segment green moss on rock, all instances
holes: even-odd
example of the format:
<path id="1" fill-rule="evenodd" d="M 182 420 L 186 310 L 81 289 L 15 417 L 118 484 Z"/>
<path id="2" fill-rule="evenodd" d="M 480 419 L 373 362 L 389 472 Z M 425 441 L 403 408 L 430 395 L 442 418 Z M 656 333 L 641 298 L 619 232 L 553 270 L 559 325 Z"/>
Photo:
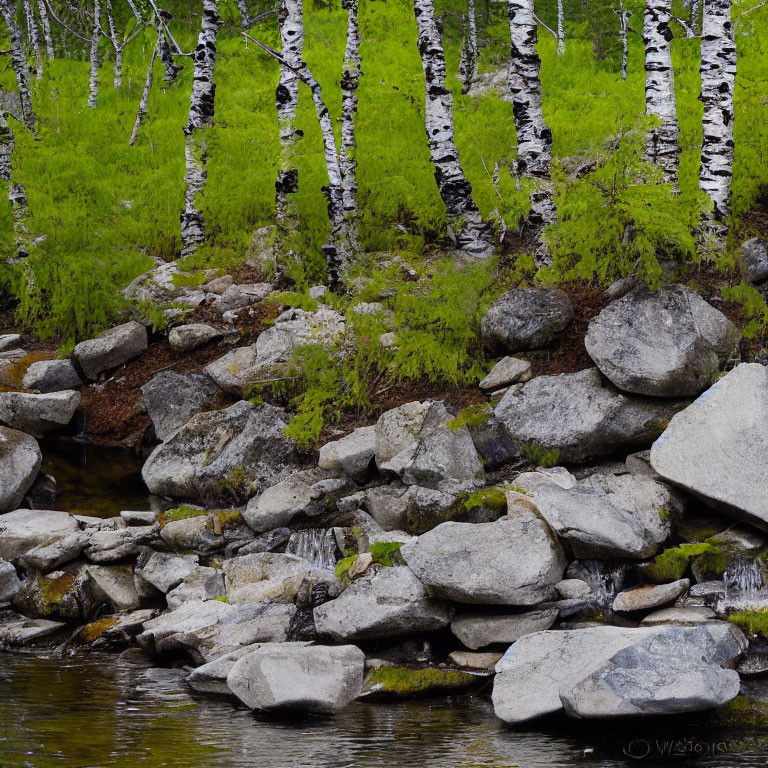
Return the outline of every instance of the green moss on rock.
<path id="1" fill-rule="evenodd" d="M 461 671 L 432 668 L 413 669 L 401 667 L 384 666 L 368 673 L 363 684 L 363 694 L 382 696 L 408 696 L 425 695 L 450 690 L 462 690 L 475 686 L 483 680 L 481 676 Z"/>
<path id="2" fill-rule="evenodd" d="M 768 610 L 745 610 L 733 613 L 729 617 L 729 621 L 733 623 L 746 633 L 752 635 L 759 635 L 768 639 Z"/>
<path id="3" fill-rule="evenodd" d="M 645 569 L 644 575 L 653 582 L 665 583 L 683 578 L 688 568 L 691 558 L 709 553 L 715 547 L 708 543 L 698 543 L 694 544 L 682 544 L 677 547 L 667 549 L 655 557 L 653 562 Z"/>

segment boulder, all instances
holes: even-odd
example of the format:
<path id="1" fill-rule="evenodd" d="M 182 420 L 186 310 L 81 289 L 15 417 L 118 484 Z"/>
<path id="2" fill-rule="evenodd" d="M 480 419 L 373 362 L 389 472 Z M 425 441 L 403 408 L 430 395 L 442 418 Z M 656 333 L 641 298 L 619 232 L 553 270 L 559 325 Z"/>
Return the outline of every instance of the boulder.
<path id="1" fill-rule="evenodd" d="M 68 425 L 80 403 L 81 395 L 78 391 L 68 390 L 41 394 L 36 394 L 21 392 L 0 392 L 0 421 L 10 428 L 25 432 L 36 437 L 42 437 L 45 432 L 61 428 Z"/>
<path id="2" fill-rule="evenodd" d="M 0 516 L 0 558 L 14 562 L 34 549 L 53 544 L 80 531 L 80 524 L 76 518 L 67 512 L 19 509 Z"/>
<path id="3" fill-rule="evenodd" d="M 73 355 L 86 377 L 90 379 L 96 379 L 103 372 L 116 368 L 142 354 L 148 348 L 148 341 L 146 328 L 138 322 L 132 321 L 108 330 L 93 339 L 81 342 L 74 347 Z"/>
<path id="4" fill-rule="evenodd" d="M 364 481 L 368 474 L 370 466 L 375 454 L 375 425 L 358 428 L 339 440 L 326 443 L 320 448 L 318 465 L 323 469 L 340 471 L 355 480 Z"/>
<path id="5" fill-rule="evenodd" d="M 204 566 L 195 566 L 183 579 L 180 583 L 168 591 L 166 595 L 166 601 L 169 608 L 173 610 L 190 601 L 209 600 L 218 600 L 226 597 L 226 590 L 223 573 L 220 568 L 216 568 Z"/>
<path id="6" fill-rule="evenodd" d="M 226 682 L 227 676 L 237 660 L 262 646 L 258 643 L 238 648 L 194 669 L 186 679 L 187 684 L 194 690 L 200 693 L 219 696 L 229 696 L 233 695 Z"/>
<path id="7" fill-rule="evenodd" d="M 613 610 L 619 612 L 632 612 L 652 610 L 673 602 L 686 593 L 690 587 L 690 579 L 680 579 L 670 583 L 659 585 L 647 585 L 638 587 L 620 592 L 613 601 Z"/>
<path id="8" fill-rule="evenodd" d="M 558 618 L 558 610 L 549 608 L 516 614 L 463 614 L 455 618 L 451 623 L 451 630 L 465 647 L 475 650 L 501 644 L 508 646 L 515 642 L 525 635 L 549 629 Z"/>
<path id="9" fill-rule="evenodd" d="M 88 566 L 81 562 L 75 562 L 65 566 L 60 570 L 45 574 L 31 572 L 23 582 L 22 587 L 11 600 L 14 608 L 25 615 L 37 618 L 72 619 L 89 617 L 101 605 L 107 601 L 101 597 L 97 597 L 93 594 L 88 576 Z"/>
<path id="10" fill-rule="evenodd" d="M 198 555 L 187 555 L 181 556 L 168 553 L 149 551 L 137 559 L 135 574 L 139 577 L 153 586 L 163 593 L 167 593 L 179 584 L 198 567 Z"/>
<path id="11" fill-rule="evenodd" d="M 0 604 L 7 602 L 13 598 L 21 589 L 22 583 L 18 577 L 15 567 L 10 562 L 0 559 Z"/>
<path id="12" fill-rule="evenodd" d="M 111 565 L 107 566 L 91 565 L 86 568 L 91 590 L 97 600 L 110 603 L 115 611 L 127 611 L 137 609 L 141 603 L 135 586 L 132 567 L 128 565 Z"/>
<path id="13" fill-rule="evenodd" d="M 268 404 L 258 406 L 246 401 L 241 401 L 226 409 L 198 414 L 152 452 L 142 470 L 142 476 L 150 492 L 160 495 L 193 499 L 229 502 L 247 499 L 262 488 L 273 484 L 295 469 L 298 458 L 294 441 L 284 435 L 283 431 L 287 424 L 284 411 Z"/>
<path id="14" fill-rule="evenodd" d="M 357 646 L 307 646 L 302 643 L 281 643 L 263 646 L 244 656 L 233 665 L 227 677 L 227 686 L 248 708 L 260 710 L 293 710 L 321 713 L 331 713 L 341 709 L 361 694 L 364 672 L 365 656 Z"/>
<path id="15" fill-rule="evenodd" d="M 378 420 L 375 427 L 375 447 L 376 463 L 381 471 L 397 474 L 404 483 L 436 488 L 440 483 L 472 482 L 484 478 L 484 470 L 469 432 L 465 426 L 452 427 L 448 424 L 453 420 L 442 402 L 436 401 L 408 403 L 386 412 Z"/>
<path id="16" fill-rule="evenodd" d="M 79 557 L 89 542 L 90 536 L 87 531 L 76 531 L 52 542 L 35 547 L 29 550 L 18 559 L 19 564 L 26 568 L 30 568 L 44 572 L 52 570 Z"/>
<path id="17" fill-rule="evenodd" d="M 753 238 L 744 242 L 740 247 L 738 251 L 747 280 L 753 283 L 760 283 L 768 279 L 768 243 L 761 238 Z"/>
<path id="18" fill-rule="evenodd" d="M 182 374 L 171 371 L 164 371 L 157 374 L 141 387 L 142 397 L 148 414 L 154 426 L 157 437 L 162 441 L 167 440 L 175 431 L 189 422 L 192 417 L 213 407 L 222 393 L 208 376 L 200 374 Z"/>
<path id="19" fill-rule="evenodd" d="M 86 557 L 94 563 L 103 563 L 114 562 L 129 557 L 134 557 L 139 553 L 141 545 L 151 540 L 159 530 L 159 526 L 156 524 L 151 526 L 133 527 L 127 527 L 115 530 L 98 530 L 91 533 L 85 552 Z"/>
<path id="20" fill-rule="evenodd" d="M 538 377 L 507 392 L 493 412 L 512 438 L 520 445 L 543 450 L 557 450 L 559 461 L 581 462 L 593 457 L 610 455 L 625 449 L 648 446 L 662 432 L 672 416 L 686 405 L 685 401 L 671 400 L 623 395 L 610 384 L 605 384 L 597 367 L 575 373 Z"/>
<path id="21" fill-rule="evenodd" d="M 652 292 L 645 290 L 631 292 L 609 304 L 590 322 L 585 342 L 588 353 L 605 376 L 620 390 L 636 394 L 663 397 L 696 396 L 714 382 L 720 371 L 737 349 L 739 334 L 734 325 L 719 311 L 686 286 L 676 285 Z"/>
<path id="22" fill-rule="evenodd" d="M 238 555 L 252 554 L 272 551 L 284 545 L 289 541 L 292 531 L 288 528 L 277 528 L 260 535 L 237 550 Z"/>
<path id="23" fill-rule="evenodd" d="M 529 361 L 513 357 L 504 357 L 495 364 L 490 373 L 481 380 L 478 386 L 485 391 L 493 391 L 520 382 L 526 382 L 532 378 L 532 367 Z"/>
<path id="24" fill-rule="evenodd" d="M 225 579 L 227 597 L 232 604 L 265 602 L 278 603 L 287 603 L 296 602 L 302 605 L 309 605 L 312 601 L 312 589 L 319 584 L 326 586 L 330 595 L 337 596 L 342 588 L 334 574 L 330 571 L 314 567 L 309 561 L 295 555 L 275 553 L 258 553 L 233 558 L 224 562 L 222 569 Z"/>
<path id="25" fill-rule="evenodd" d="M 443 601 L 430 597 L 422 584 L 408 567 L 384 567 L 377 570 L 368 570 L 363 576 L 356 580 L 338 597 L 315 608 L 314 615 L 317 633 L 337 641 L 368 640 L 436 630 L 448 625 L 453 613 L 453 608 Z"/>
<path id="26" fill-rule="evenodd" d="M 36 440 L 31 436 L 19 431 L 0 426 L 0 513 L 16 509 L 21 504 L 24 497 L 33 484 L 40 468 L 42 461 L 42 455 Z M 2 517 L 0 517 L 0 541 L 2 538 Z"/>
<path id="27" fill-rule="evenodd" d="M 492 672 L 496 665 L 503 656 L 503 652 L 490 652 L 480 653 L 468 651 L 455 651 L 449 654 L 449 661 L 459 667 L 490 672 Z"/>
<path id="28" fill-rule="evenodd" d="M 711 609 L 704 606 L 682 606 L 676 607 L 665 608 L 653 612 L 644 617 L 641 622 L 641 626 L 646 626 L 662 624 L 680 624 L 684 625 L 697 624 L 716 620 L 716 613 Z"/>
<path id="29" fill-rule="evenodd" d="M 12 333 L 10 334 L 0 334 L 0 352 L 5 352 L 16 348 L 21 345 L 22 338 L 21 334 L 16 334 Z"/>
<path id="30" fill-rule="evenodd" d="M 574 703 L 569 705 L 571 713 L 575 714 L 576 696 L 571 691 L 578 691 L 578 685 L 602 670 L 622 650 L 669 632 L 691 633 L 691 645 L 698 645 L 700 661 L 717 667 L 734 659 L 746 646 L 743 636 L 735 627 L 721 622 L 697 627 L 673 627 L 667 626 L 632 628 L 601 626 L 572 630 L 539 632 L 527 635 L 513 645 L 497 665 L 492 698 L 496 715 L 509 724 L 519 724 L 541 716 L 558 712 L 563 709 L 562 695 L 570 698 Z M 648 678 L 663 696 L 663 681 L 652 671 L 659 660 L 657 656 L 652 662 L 652 666 L 640 665 L 637 672 L 648 674 Z M 674 643 L 664 643 L 673 666 L 678 659 Z M 681 664 L 685 661 L 681 653 Z"/>
<path id="31" fill-rule="evenodd" d="M 16 646 L 25 645 L 53 634 L 66 627 L 66 623 L 44 619 L 34 619 L 15 613 L 9 612 L 4 614 L 0 623 L 0 646 Z"/>
<path id="32" fill-rule="evenodd" d="M 592 594 L 592 589 L 588 583 L 578 578 L 567 578 L 555 585 L 555 589 L 559 597 L 565 600 L 572 599 L 589 598 Z"/>
<path id="33" fill-rule="evenodd" d="M 484 340 L 488 343 L 509 352 L 540 348 L 552 341 L 568 324 L 573 319 L 574 311 L 567 294 L 558 289 L 533 287 L 512 289 L 501 295 L 490 307 L 481 321 L 481 333 Z"/>
<path id="34" fill-rule="evenodd" d="M 577 681 L 569 681 L 560 687 L 560 697 L 566 712 L 569 716 L 598 718 L 634 715 L 664 715 L 707 710 L 725 705 L 739 695 L 740 676 L 734 669 L 723 669 L 723 665 L 732 663 L 748 647 L 745 638 L 735 626 L 721 623 L 689 627 L 671 627 L 618 651 L 590 674 Z"/>
<path id="35" fill-rule="evenodd" d="M 768 368 L 758 364 L 741 364 L 725 376 L 687 408 L 672 419 L 668 427 L 651 448 L 651 463 L 654 470 L 667 480 L 702 498 L 712 506 L 730 511 L 764 527 L 768 522 L 768 461 L 764 460 L 768 452 Z"/>
<path id="36" fill-rule="evenodd" d="M 361 500 L 365 509 L 377 524 L 385 531 L 405 530 L 407 522 L 407 514 L 410 504 L 409 487 L 401 484 L 394 484 L 369 488 L 363 494 Z"/>
<path id="37" fill-rule="evenodd" d="M 79 388 L 83 382 L 69 358 L 68 359 L 46 360 L 34 362 L 28 367 L 23 379 L 22 386 L 24 390 L 36 390 L 42 393 L 47 393 Z"/>
<path id="38" fill-rule="evenodd" d="M 294 520 L 313 516 L 322 513 L 326 508 L 327 500 L 312 487 L 322 476 L 317 470 L 307 470 L 293 475 L 267 488 L 261 495 L 250 500 L 243 514 L 245 520 L 255 532 L 261 533 L 290 525 Z"/>
<path id="39" fill-rule="evenodd" d="M 257 363 L 258 355 L 255 345 L 251 345 L 233 349 L 221 357 L 209 364 L 203 369 L 203 373 L 213 380 L 218 387 L 226 393 L 238 396 L 242 396 L 246 387 L 250 382 L 250 372 Z"/>
<path id="40" fill-rule="evenodd" d="M 223 601 L 213 599 L 208 601 L 192 600 L 144 624 L 144 631 L 136 638 L 141 646 L 152 653 L 162 654 L 186 652 L 199 664 L 210 662 L 241 647 L 258 643 L 280 643 L 286 641 L 296 614 L 296 606 L 290 605 L 249 604 L 235 607 Z"/>
<path id="41" fill-rule="evenodd" d="M 562 549 L 544 521 L 532 511 L 521 511 L 513 516 L 490 523 L 479 524 L 446 522 L 404 545 L 400 550 L 402 557 L 419 579 L 436 595 L 463 603 L 486 604 L 533 605 L 549 598 L 554 594 L 553 586 L 561 580 L 566 563 Z"/>
<path id="42" fill-rule="evenodd" d="M 172 329 L 169 334 L 169 343 L 172 349 L 179 352 L 185 352 L 193 350 L 225 335 L 225 333 L 209 325 L 202 323 L 192 323 L 178 326 Z"/>
<path id="43" fill-rule="evenodd" d="M 597 473 L 566 489 L 553 482 L 540 484 L 534 491 L 534 499 L 539 511 L 559 537 L 570 544 L 573 554 L 578 558 L 646 558 L 654 555 L 670 535 L 673 525 L 683 511 L 683 503 L 678 493 L 648 477 L 625 474 Z M 522 486 L 527 487 L 523 479 Z"/>
<path id="44" fill-rule="evenodd" d="M 254 283 L 252 284 L 233 284 L 226 288 L 220 296 L 213 302 L 212 307 L 215 310 L 222 313 L 226 311 L 237 310 L 259 302 L 268 297 L 274 288 L 271 283 Z"/>

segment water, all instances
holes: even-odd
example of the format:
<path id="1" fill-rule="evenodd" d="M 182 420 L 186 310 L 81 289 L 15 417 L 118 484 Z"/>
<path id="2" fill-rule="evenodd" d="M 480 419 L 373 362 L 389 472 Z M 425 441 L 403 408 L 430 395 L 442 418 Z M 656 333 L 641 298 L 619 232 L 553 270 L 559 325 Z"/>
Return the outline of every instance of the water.
<path id="1" fill-rule="evenodd" d="M 730 768 L 768 764 L 768 752 L 759 733 L 708 728 L 696 720 L 635 721 L 630 727 L 614 724 L 558 723 L 543 729 L 512 730 L 495 719 L 489 698 L 479 695 L 391 702 L 356 701 L 335 717 L 286 720 L 259 717 L 228 702 L 193 697 L 182 680 L 185 673 L 142 666 L 101 656 L 78 659 L 42 658 L 0 652 L 0 767 L 18 766 L 82 768 L 88 767 L 281 768 L 394 768 L 547 768 L 687 765 L 705 768 Z M 674 748 L 675 738 L 682 749 L 696 750 L 705 756 L 692 760 L 663 757 Z M 632 759 L 648 753 L 647 760 Z"/>
<path id="2" fill-rule="evenodd" d="M 725 591 L 719 610 L 731 609 L 736 610 L 765 608 L 768 604 L 768 590 L 764 582 L 762 563 L 756 558 L 739 557 L 730 563 L 723 576 Z"/>
<path id="3" fill-rule="evenodd" d="M 286 552 L 303 558 L 320 568 L 333 569 L 337 561 L 337 545 L 333 529 L 308 529 L 292 533 L 286 548 Z"/>
<path id="4" fill-rule="evenodd" d="M 69 438 L 45 439 L 41 444 L 43 458 L 42 471 L 56 478 L 57 492 L 56 509 L 99 517 L 114 517 L 124 510 L 147 510 L 151 508 L 150 495 L 141 477 L 142 459 L 129 450 L 103 447 L 79 443 Z"/>

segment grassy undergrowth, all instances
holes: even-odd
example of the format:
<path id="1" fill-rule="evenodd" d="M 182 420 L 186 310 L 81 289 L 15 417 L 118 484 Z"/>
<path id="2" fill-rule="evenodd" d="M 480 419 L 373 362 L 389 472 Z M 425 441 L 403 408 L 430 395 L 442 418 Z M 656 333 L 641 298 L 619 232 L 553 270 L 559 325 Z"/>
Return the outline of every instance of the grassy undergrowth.
<path id="1" fill-rule="evenodd" d="M 0 287 L 19 299 L 18 322 L 40 333 L 73 341 L 95 333 L 116 317 L 124 305 L 115 290 L 152 265 L 152 258 L 173 259 L 179 251 L 179 215 L 183 201 L 183 137 L 193 70 L 188 58 L 178 84 L 163 90 L 158 65 L 148 118 L 135 148 L 127 144 L 155 35 L 148 29 L 126 51 L 123 89 L 115 92 L 111 83 L 112 51 L 103 44 L 99 108 L 86 109 L 88 65 L 83 51 L 69 39 L 70 57 L 46 63 L 43 81 L 33 84 L 41 142 L 16 124 L 15 172 L 28 191 L 32 234 L 45 237 L 28 260 L 27 269 L 0 267 Z M 557 58 L 553 36 L 540 31 L 545 116 L 553 132 L 561 224 L 548 235 L 558 259 L 548 278 L 560 280 L 576 276 L 605 280 L 630 270 L 638 259 L 649 282 L 658 282 L 657 253 L 692 259 L 696 249 L 688 232 L 702 205 L 696 190 L 701 129 L 698 68 L 699 40 L 678 38 L 673 45 L 682 152 L 679 197 L 651 175 L 637 158 L 638 125 L 644 108 L 642 47 L 638 34 L 630 34 L 630 75 L 625 83 L 618 74 L 617 17 L 607 3 L 566 2 L 568 42 L 565 55 Z M 441 236 L 445 219 L 429 160 L 423 121 L 423 79 L 410 0 L 364 0 L 361 10 L 363 72 L 359 95 L 358 154 L 363 247 L 367 252 L 398 251 L 414 255 Z M 217 74 L 216 124 L 210 132 L 209 179 L 203 202 L 210 237 L 193 266 L 234 266 L 245 258 L 253 229 L 273 221 L 278 138 L 274 101 L 278 64 L 239 37 L 234 4 L 226 0 Z M 448 78 L 456 99 L 456 143 L 482 213 L 513 227 L 527 207 L 528 190 L 505 171 L 514 157 L 515 137 L 511 104 L 496 97 L 462 97 L 457 79 Z M 737 215 L 750 207 L 768 181 L 768 127 L 763 100 L 768 61 L 762 53 L 768 25 L 768 12 L 758 10 L 738 21 L 739 74 L 736 93 L 734 210 Z M 320 135 L 308 92 L 302 87 L 298 124 L 303 133 L 296 158 L 300 173 L 300 258 L 286 270 L 301 290 L 323 278 L 324 264 L 320 251 L 329 230 L 322 188 L 325 178 Z M 345 12 L 336 4 L 306 3 L 306 55 L 333 115 L 340 113 L 339 77 L 345 37 Z M 508 57 L 509 34 L 503 5 L 491 4 L 480 12 L 481 70 L 490 70 Z M 409 366 L 409 350 L 433 343 L 433 331 L 444 335 L 439 319 L 411 305 L 404 294 L 394 312 L 421 313 L 402 335 L 398 365 Z M 449 74 L 457 71 L 463 2 L 437 2 L 444 21 Z M 194 46 L 198 22 L 188 3 L 166 2 L 175 15 L 174 32 L 185 50 Z M 567 181 L 564 159 L 597 153 L 605 157 L 595 174 L 578 182 Z M 731 294 L 748 306 L 753 331 L 768 319 L 764 304 L 742 285 Z M 437 374 L 450 381 L 473 370 L 471 361 L 459 355 L 445 360 Z M 0 241 L 6 254 L 13 239 L 9 205 L 0 202 Z M 267 44 L 279 44 L 273 15 L 252 31 Z M 537 12 L 554 27 L 555 3 L 545 0 Z M 0 72 L 0 88 L 15 88 L 10 67 Z M 605 140 L 619 134 L 626 137 L 606 153 Z M 490 173 L 497 161 L 501 168 L 497 190 Z M 637 31 L 642 14 L 637 3 L 631 24 Z M 739 1 L 734 16 L 750 5 Z M 628 228 L 634 237 L 624 246 Z"/>

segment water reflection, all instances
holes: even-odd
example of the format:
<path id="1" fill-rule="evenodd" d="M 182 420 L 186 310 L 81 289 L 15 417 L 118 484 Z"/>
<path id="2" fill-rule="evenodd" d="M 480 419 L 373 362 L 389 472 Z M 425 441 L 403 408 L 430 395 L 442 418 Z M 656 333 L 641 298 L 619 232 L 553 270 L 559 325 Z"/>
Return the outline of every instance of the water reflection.
<path id="1" fill-rule="evenodd" d="M 43 457 L 42 471 L 56 478 L 57 495 L 56 509 L 101 517 L 117 516 L 121 510 L 146 510 L 151 508 L 148 491 L 141 477 L 142 460 L 129 450 L 78 443 L 70 438 L 50 438 L 41 442 Z"/>
<path id="2" fill-rule="evenodd" d="M 149 668 L 105 657 L 69 660 L 0 654 L 0 690 L 4 695 L 0 713 L 0 766 L 78 766 L 165 766 L 241 768 L 337 768 L 365 766 L 376 768 L 454 768 L 553 768 L 576 766 L 611 768 L 630 765 L 663 766 L 681 764 L 714 768 L 768 764 L 768 752 L 759 734 L 719 732 L 694 721 L 636 723 L 631 729 L 611 723 L 593 725 L 557 723 L 546 730 L 517 731 L 506 728 L 494 718 L 491 703 L 486 698 L 466 696 L 392 703 L 359 701 L 332 718 L 303 718 L 290 721 L 258 717 L 227 702 L 193 698 L 183 682 L 184 672 Z M 728 753 L 683 760 L 654 753 L 675 738 L 703 745 L 724 743 Z M 628 749 L 638 754 L 647 747 L 651 752 L 642 762 L 623 755 Z"/>

